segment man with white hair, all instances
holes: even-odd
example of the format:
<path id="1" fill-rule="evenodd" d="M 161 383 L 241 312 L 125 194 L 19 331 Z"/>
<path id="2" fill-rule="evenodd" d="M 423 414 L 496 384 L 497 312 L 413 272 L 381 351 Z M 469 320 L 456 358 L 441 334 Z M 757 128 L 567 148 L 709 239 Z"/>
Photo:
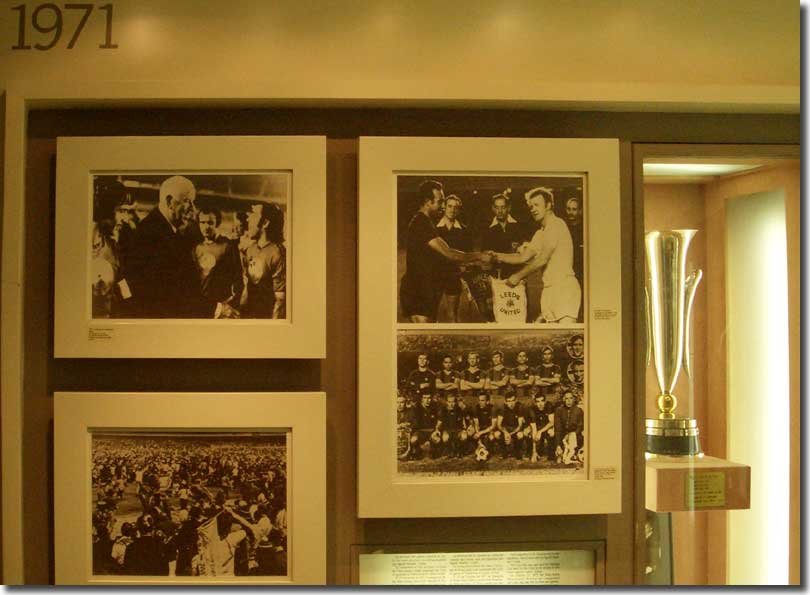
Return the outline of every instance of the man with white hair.
<path id="1" fill-rule="evenodd" d="M 581 287 L 573 271 L 573 243 L 568 227 L 565 222 L 555 214 L 553 190 L 539 186 L 526 193 L 526 200 L 533 217 L 540 227 L 529 242 L 522 245 L 517 253 L 512 254 L 497 252 L 493 254 L 493 259 L 497 262 L 523 265 L 521 269 L 509 276 L 507 283 L 511 286 L 515 286 L 536 271 L 543 269 L 542 277 L 543 287 L 540 302 L 540 316 L 536 322 L 557 323 L 573 323 L 577 321 L 582 296 Z"/>
<path id="2" fill-rule="evenodd" d="M 164 180 L 159 189 L 159 203 L 143 220 L 136 229 L 124 272 L 118 285 L 124 304 L 124 316 L 136 318 L 208 318 L 237 316 L 236 311 L 226 304 L 206 301 L 202 296 L 198 274 L 192 256 L 192 247 L 181 232 L 184 222 L 193 211 L 196 190 L 192 181 L 183 176 L 175 175 Z"/>

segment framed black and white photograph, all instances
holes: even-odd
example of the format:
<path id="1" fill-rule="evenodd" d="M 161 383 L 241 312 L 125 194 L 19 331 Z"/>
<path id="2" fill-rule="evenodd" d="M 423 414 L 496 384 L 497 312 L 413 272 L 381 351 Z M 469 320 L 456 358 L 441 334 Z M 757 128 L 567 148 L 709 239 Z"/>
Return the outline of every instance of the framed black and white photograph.
<path id="1" fill-rule="evenodd" d="M 287 577 L 288 538 L 286 518 L 287 504 L 288 436 L 286 432 L 165 432 L 102 431 L 91 432 L 93 533 L 93 576 L 260 577 Z"/>
<path id="2" fill-rule="evenodd" d="M 70 138 L 58 138 L 57 163 L 55 305 L 55 356 L 64 357 L 322 357 L 324 349 L 325 285 L 325 141 L 318 137 L 248 137 Z"/>
<path id="3" fill-rule="evenodd" d="M 57 584 L 220 584 L 241 583 L 318 584 L 325 580 L 325 411 L 323 394 L 102 394 L 56 393 L 55 509 Z"/>
<path id="4" fill-rule="evenodd" d="M 90 246 L 92 307 L 92 319 L 147 319 L 162 318 L 185 319 L 287 319 L 286 277 L 289 266 L 288 257 L 290 173 L 196 175 L 180 172 L 160 175 L 108 174 L 93 176 L 93 234 Z"/>
<path id="5" fill-rule="evenodd" d="M 421 138 L 360 138 L 359 256 L 359 380 L 358 493 L 360 517 L 421 517 L 609 513 L 621 510 L 621 325 L 619 176 L 618 141 L 608 139 Z"/>
<path id="6" fill-rule="evenodd" d="M 554 176 L 401 174 L 397 176 L 397 217 L 398 323 L 440 323 L 571 324 L 582 323 L 585 287 L 583 219 L 586 193 L 585 176 Z"/>
<path id="7" fill-rule="evenodd" d="M 585 382 L 575 383 L 564 377 L 562 371 L 574 361 L 583 364 L 583 360 L 571 360 L 565 349 L 572 336 L 582 336 L 572 331 L 545 330 L 532 332 L 498 331 L 399 331 L 397 338 L 397 394 L 398 474 L 410 476 L 449 477 L 533 476 L 578 479 L 586 479 L 588 403 Z"/>

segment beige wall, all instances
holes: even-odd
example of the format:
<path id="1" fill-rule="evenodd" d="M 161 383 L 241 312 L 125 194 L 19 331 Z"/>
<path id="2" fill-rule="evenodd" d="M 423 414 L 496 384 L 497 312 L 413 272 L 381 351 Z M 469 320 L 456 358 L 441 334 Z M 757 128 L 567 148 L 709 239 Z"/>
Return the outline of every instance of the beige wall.
<path id="1" fill-rule="evenodd" d="M 488 0 L 395 2 L 390 0 L 316 2 L 247 0 L 204 2 L 189 0 L 115 0 L 112 37 L 118 49 L 98 49 L 105 36 L 105 13 L 97 9 L 89 18 L 73 50 L 66 49 L 82 11 L 65 11 L 63 37 L 52 50 L 10 50 L 16 42 L 18 12 L 6 9 L 4 35 L 0 49 L 0 90 L 11 80 L 66 81 L 130 81 L 155 84 L 163 97 L 189 85 L 205 85 L 212 97 L 296 100 L 383 100 L 402 105 L 423 102 L 433 105 L 485 102 L 606 107 L 637 110 L 800 111 L 800 48 L 799 11 L 795 0 L 723 0 L 695 3 L 674 3 L 667 0 L 560 2 L 553 0 L 521 0 L 494 3 Z M 46 42 L 51 38 L 27 26 L 29 44 Z M 49 23 L 53 16 L 46 10 L 40 18 Z M 28 18 L 36 3 L 28 3 Z"/>

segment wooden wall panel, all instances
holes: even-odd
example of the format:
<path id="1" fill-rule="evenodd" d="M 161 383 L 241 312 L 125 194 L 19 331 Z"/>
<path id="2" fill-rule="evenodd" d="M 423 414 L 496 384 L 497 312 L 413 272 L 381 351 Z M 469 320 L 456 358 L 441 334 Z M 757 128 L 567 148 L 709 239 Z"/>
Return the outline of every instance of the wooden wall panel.
<path id="1" fill-rule="evenodd" d="M 351 576 L 351 543 L 361 543 L 362 523 L 357 517 L 356 475 L 357 414 L 357 208 L 356 210 L 358 143 L 355 139 L 329 139 L 327 146 L 327 323 L 327 359 L 323 367 L 321 381 L 327 396 L 327 499 L 330 509 L 327 519 L 327 538 L 328 556 L 327 579 L 330 584 L 349 584 Z"/>

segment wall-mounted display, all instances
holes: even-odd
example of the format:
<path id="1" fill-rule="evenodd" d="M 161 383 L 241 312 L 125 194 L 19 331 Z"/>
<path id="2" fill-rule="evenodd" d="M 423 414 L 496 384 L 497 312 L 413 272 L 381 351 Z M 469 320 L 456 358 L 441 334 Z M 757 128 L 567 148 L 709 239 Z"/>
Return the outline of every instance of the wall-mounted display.
<path id="1" fill-rule="evenodd" d="M 55 303 L 55 357 L 323 357 L 325 337 L 325 140 L 320 137 L 167 137 L 71 138 L 58 138 L 57 163 Z"/>
<path id="2" fill-rule="evenodd" d="M 360 138 L 359 323 L 359 508 L 361 517 L 525 515 L 618 512 L 620 508 L 621 358 L 618 143 L 608 139 Z"/>
<path id="3" fill-rule="evenodd" d="M 142 394 L 56 393 L 55 402 L 55 524 L 57 584 L 322 584 L 325 580 L 325 400 L 323 394 Z"/>

